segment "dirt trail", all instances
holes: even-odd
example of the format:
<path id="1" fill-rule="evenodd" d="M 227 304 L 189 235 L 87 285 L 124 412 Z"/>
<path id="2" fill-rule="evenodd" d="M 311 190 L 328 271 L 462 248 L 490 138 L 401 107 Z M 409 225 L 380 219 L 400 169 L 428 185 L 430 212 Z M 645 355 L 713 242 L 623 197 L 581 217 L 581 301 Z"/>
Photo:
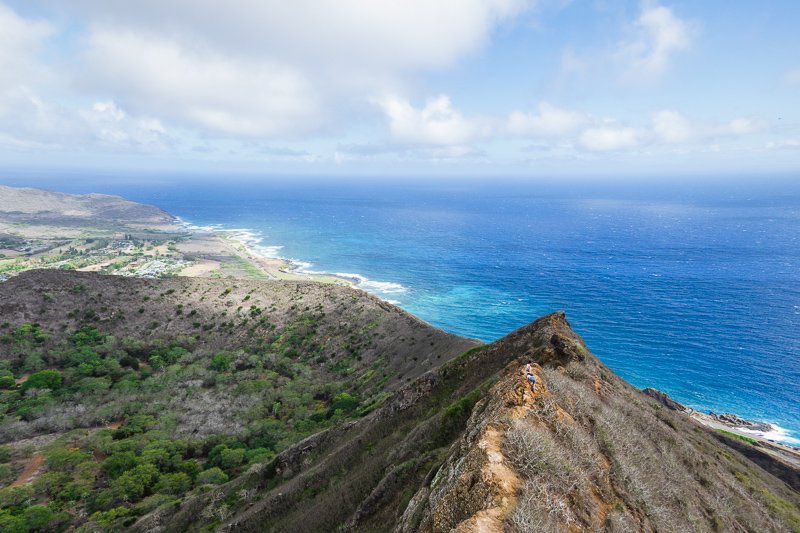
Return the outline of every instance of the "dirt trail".
<path id="1" fill-rule="evenodd" d="M 19 476 L 9 487 L 10 488 L 18 487 L 29 483 L 38 476 L 40 468 L 44 460 L 44 455 L 40 453 L 35 453 L 29 460 L 23 471 Z"/>
<path id="2" fill-rule="evenodd" d="M 516 473 L 507 466 L 502 450 L 502 444 L 504 430 L 496 427 L 488 426 L 478 443 L 478 447 L 484 452 L 486 460 L 481 473 L 483 478 L 489 480 L 494 491 L 492 506 L 478 512 L 467 520 L 460 523 L 456 529 L 458 533 L 476 532 L 485 533 L 502 533 L 504 518 L 509 514 L 516 504 L 516 493 L 520 485 L 520 480 Z"/>

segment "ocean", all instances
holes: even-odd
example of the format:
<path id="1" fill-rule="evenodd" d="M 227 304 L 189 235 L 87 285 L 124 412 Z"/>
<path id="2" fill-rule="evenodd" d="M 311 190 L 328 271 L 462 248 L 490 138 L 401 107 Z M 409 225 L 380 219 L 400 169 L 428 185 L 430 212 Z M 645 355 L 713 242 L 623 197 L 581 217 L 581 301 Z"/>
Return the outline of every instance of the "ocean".
<path id="1" fill-rule="evenodd" d="M 505 180 L 352 180 L 333 178 L 288 180 L 244 178 L 190 180 L 184 177 L 156 179 L 4 180 L 5 184 L 39 186 L 70 192 L 104 192 L 154 204 L 192 224 L 244 231 L 265 254 L 289 258 L 304 270 L 345 274 L 359 279 L 361 287 L 450 332 L 490 342 L 546 313 L 561 309 L 595 354 L 634 386 L 659 388 L 680 402 L 702 411 L 729 412 L 776 425 L 769 438 L 800 445 L 800 187 L 797 180 L 718 181 L 704 185 L 687 182 L 657 185 Z"/>

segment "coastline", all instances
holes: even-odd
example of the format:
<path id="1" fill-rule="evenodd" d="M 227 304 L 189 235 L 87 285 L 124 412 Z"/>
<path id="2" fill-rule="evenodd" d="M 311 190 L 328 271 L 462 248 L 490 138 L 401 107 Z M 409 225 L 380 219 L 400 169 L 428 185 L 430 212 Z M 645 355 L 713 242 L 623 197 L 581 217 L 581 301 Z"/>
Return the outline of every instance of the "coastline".
<path id="1" fill-rule="evenodd" d="M 390 282 L 376 282 L 359 274 L 345 273 L 329 273 L 309 270 L 312 264 L 304 261 L 282 257 L 278 253 L 283 247 L 279 245 L 265 246 L 261 244 L 261 238 L 257 232 L 244 228 L 226 229 L 220 225 L 206 226 L 195 226 L 177 217 L 187 230 L 205 232 L 217 238 L 258 265 L 270 279 L 281 280 L 303 280 L 342 284 L 361 289 L 394 305 L 402 303 L 369 290 L 370 284 L 374 284 L 381 288 L 388 287 L 389 291 L 405 292 L 407 289 L 401 285 Z M 681 407 L 675 410 L 686 412 L 696 424 L 720 431 L 732 433 L 746 439 L 751 439 L 769 447 L 775 448 L 781 455 L 789 454 L 794 457 L 793 461 L 800 469 L 800 439 L 791 436 L 791 431 L 770 422 L 755 422 L 742 419 L 734 414 L 730 416 L 754 427 L 761 426 L 763 430 L 750 429 L 723 422 L 712 411 L 706 412 L 680 404 L 667 396 L 668 400 Z"/>
<path id="2" fill-rule="evenodd" d="M 0 219 L 0 230 L 6 239 L 0 260 L 0 282 L 26 269 L 53 268 L 93 271 L 116 275 L 142 277 L 167 277 L 171 276 L 243 278 L 308 281 L 346 285 L 363 290 L 395 305 L 403 305 L 396 298 L 409 290 L 398 283 L 371 280 L 359 274 L 336 272 L 332 273 L 313 271 L 311 263 L 281 256 L 282 246 L 265 246 L 258 232 L 243 228 L 225 228 L 221 225 L 198 226 L 157 208 L 154 215 L 158 219 L 150 225 L 136 221 L 121 221 L 112 226 L 90 218 L 92 224 L 78 224 L 74 218 L 32 214 L 25 221 Z M 790 431 L 768 422 L 770 429 L 765 431 L 748 430 L 720 423 L 704 413 L 693 410 L 692 418 L 698 423 L 714 429 L 721 429 L 761 442 L 779 445 L 794 450 L 800 449 L 800 440 Z M 127 201 L 120 199 L 114 201 L 127 205 Z"/>
<path id="3" fill-rule="evenodd" d="M 402 302 L 390 297 L 407 292 L 407 288 L 398 283 L 372 280 L 360 274 L 339 272 L 311 271 L 312 263 L 296 259 L 284 257 L 279 254 L 283 246 L 279 245 L 264 245 L 258 232 L 245 228 L 225 228 L 219 224 L 200 226 L 194 224 L 179 217 L 175 217 L 177 222 L 189 233 L 189 237 L 178 248 L 188 254 L 196 251 L 191 247 L 199 241 L 216 241 L 220 244 L 217 252 L 228 253 L 247 261 L 261 271 L 266 279 L 295 281 L 302 280 L 345 285 L 365 291 L 396 306 Z M 218 267 L 213 260 L 206 259 L 205 263 L 195 264 L 181 272 L 181 275 L 193 275 L 194 271 L 206 273 L 212 272 Z"/>

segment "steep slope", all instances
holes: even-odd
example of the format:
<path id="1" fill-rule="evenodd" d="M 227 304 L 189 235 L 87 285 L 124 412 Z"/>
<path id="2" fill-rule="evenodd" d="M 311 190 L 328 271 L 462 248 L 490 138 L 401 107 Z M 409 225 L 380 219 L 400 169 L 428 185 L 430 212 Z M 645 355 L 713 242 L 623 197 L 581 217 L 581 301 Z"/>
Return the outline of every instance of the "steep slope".
<path id="1" fill-rule="evenodd" d="M 537 358 L 539 382 L 534 393 L 520 376 L 520 362 L 513 362 L 502 371 L 500 380 L 477 406 L 464 433 L 428 486 L 421 487 L 405 511 L 397 531 L 796 531 L 800 526 L 797 493 L 737 453 L 717 443 L 712 434 L 665 409 L 617 377 L 588 352 L 580 339 L 569 330 L 561 314 L 549 317 L 554 334 L 550 341 L 552 350 L 545 349 Z"/>
<path id="2" fill-rule="evenodd" d="M 140 520 L 133 529 L 179 531 L 209 528 L 230 531 L 493 531 L 793 531 L 799 530 L 798 494 L 739 454 L 716 441 L 710 433 L 667 411 L 613 374 L 589 352 L 581 339 L 571 330 L 562 312 L 544 317 L 487 347 L 475 349 L 429 372 L 395 393 L 381 408 L 363 418 L 312 437 L 218 489 L 189 498 L 176 512 L 163 509 Z M 534 393 L 519 371 L 528 357 L 536 361 L 540 384 Z"/>

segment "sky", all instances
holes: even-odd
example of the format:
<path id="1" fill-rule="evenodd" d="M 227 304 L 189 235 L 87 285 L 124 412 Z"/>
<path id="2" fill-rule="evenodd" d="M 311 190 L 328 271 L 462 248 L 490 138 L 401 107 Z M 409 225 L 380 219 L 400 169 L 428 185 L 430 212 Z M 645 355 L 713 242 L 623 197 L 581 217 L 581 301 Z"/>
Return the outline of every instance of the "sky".
<path id="1" fill-rule="evenodd" d="M 629 176 L 704 176 L 730 173 L 799 175 L 800 157 L 800 3 L 794 0 L 759 2 L 722 1 L 528 0 L 140 0 L 133 2 L 100 0 L 0 0 L 0 171 L 85 169 L 329 175 Z"/>

